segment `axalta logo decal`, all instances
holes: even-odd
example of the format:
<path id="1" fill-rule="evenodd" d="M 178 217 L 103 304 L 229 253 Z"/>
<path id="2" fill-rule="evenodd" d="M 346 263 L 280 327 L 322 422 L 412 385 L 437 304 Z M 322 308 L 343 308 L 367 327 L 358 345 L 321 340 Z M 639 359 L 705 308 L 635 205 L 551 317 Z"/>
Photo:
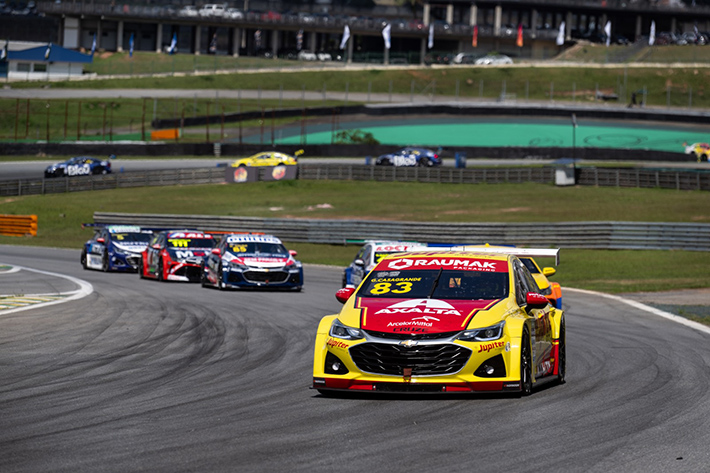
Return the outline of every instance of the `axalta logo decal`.
<path id="1" fill-rule="evenodd" d="M 375 312 L 376 315 L 383 314 L 424 314 L 423 316 L 411 320 L 423 320 L 425 324 L 431 320 L 439 321 L 439 319 L 433 316 L 440 315 L 453 315 L 462 316 L 461 312 L 456 309 L 446 301 L 434 299 L 413 299 L 396 303 Z"/>
<path id="2" fill-rule="evenodd" d="M 487 261 L 447 258 L 417 259 L 401 258 L 387 262 L 387 267 L 392 269 L 399 270 L 414 268 L 445 267 L 455 269 L 464 269 L 482 271 L 496 271 L 496 266 L 494 261 Z"/>

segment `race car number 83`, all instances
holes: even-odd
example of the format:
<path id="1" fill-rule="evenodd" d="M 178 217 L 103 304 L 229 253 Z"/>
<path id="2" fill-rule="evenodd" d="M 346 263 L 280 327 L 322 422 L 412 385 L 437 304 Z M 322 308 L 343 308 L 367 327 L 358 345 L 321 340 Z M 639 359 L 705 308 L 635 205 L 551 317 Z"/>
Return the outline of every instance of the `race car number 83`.
<path id="1" fill-rule="evenodd" d="M 399 294 L 404 293 L 410 292 L 412 288 L 412 282 L 398 282 L 394 284 L 395 288 L 392 288 L 392 283 L 377 283 L 373 286 L 369 292 L 374 295 L 378 295 L 385 294 L 390 292 Z"/>

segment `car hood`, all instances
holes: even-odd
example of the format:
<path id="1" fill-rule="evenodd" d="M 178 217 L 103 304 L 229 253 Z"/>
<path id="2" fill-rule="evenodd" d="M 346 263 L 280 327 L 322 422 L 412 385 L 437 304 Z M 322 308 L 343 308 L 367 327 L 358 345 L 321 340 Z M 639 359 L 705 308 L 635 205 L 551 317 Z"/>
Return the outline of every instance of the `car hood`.
<path id="1" fill-rule="evenodd" d="M 174 261 L 187 262 L 193 262 L 200 261 L 211 252 L 211 248 L 190 248 L 186 249 L 169 249 L 168 252 L 170 256 Z"/>
<path id="2" fill-rule="evenodd" d="M 452 300 L 430 299 L 368 298 L 357 297 L 353 302 L 349 301 L 341 312 L 339 318 L 345 325 L 362 328 L 366 330 L 389 333 L 436 333 L 455 332 L 465 330 L 474 316 L 483 311 L 489 311 L 501 301 L 499 300 Z"/>
<path id="3" fill-rule="evenodd" d="M 140 253 L 147 247 L 147 243 L 132 242 L 130 243 L 113 243 L 114 249 L 123 252 Z"/>
<path id="4" fill-rule="evenodd" d="M 254 268 L 279 268 L 283 267 L 292 259 L 289 255 L 267 254 L 238 254 L 226 253 L 224 258 L 228 261 Z"/>

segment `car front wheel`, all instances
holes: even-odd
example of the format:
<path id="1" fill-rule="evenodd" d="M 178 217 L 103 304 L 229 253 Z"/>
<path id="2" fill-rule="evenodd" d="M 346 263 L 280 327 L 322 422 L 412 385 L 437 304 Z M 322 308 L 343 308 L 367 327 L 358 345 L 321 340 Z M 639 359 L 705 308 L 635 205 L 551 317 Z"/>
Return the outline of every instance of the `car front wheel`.
<path id="1" fill-rule="evenodd" d="M 526 328 L 521 339 L 521 344 L 520 377 L 521 377 L 520 381 L 521 387 L 520 396 L 527 396 L 531 394 L 532 390 L 532 361 L 529 335 Z"/>

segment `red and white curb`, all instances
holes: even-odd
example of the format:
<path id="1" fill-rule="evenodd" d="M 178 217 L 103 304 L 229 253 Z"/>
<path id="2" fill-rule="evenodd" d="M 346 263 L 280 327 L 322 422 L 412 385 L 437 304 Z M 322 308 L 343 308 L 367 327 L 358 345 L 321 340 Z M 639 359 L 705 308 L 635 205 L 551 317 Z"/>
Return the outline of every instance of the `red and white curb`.
<path id="1" fill-rule="evenodd" d="M 44 307 L 48 306 L 80 299 L 87 296 L 93 292 L 93 286 L 89 283 L 80 279 L 61 274 L 39 270 L 18 266 L 10 266 L 10 270 L 0 271 L 0 277 L 23 270 L 65 279 L 71 281 L 79 287 L 77 290 L 62 293 L 40 294 L 6 295 L 0 295 L 0 315 L 4 315 L 38 307 Z"/>

